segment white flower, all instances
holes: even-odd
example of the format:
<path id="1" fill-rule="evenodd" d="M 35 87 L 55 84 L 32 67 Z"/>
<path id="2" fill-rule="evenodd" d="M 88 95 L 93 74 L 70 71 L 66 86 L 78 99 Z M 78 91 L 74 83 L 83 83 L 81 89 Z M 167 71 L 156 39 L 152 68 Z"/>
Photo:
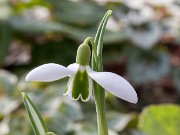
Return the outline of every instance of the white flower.
<path id="1" fill-rule="evenodd" d="M 118 75 L 113 73 L 107 72 L 96 72 L 92 70 L 89 66 L 82 66 L 78 64 L 75 63 L 68 66 L 67 68 L 58 64 L 50 63 L 49 64 L 45 64 L 38 67 L 32 70 L 26 77 L 26 81 L 34 81 L 49 82 L 57 80 L 63 78 L 67 76 L 71 76 L 70 77 L 68 84 L 68 89 L 65 95 L 69 95 L 72 99 L 78 100 L 80 98 L 84 101 L 88 101 L 91 96 L 92 98 L 92 88 L 93 90 L 92 83 L 92 79 L 95 81 L 105 89 L 111 93 L 116 96 L 132 103 L 136 103 L 138 99 L 137 100 L 137 95 L 134 89 L 125 79 Z M 78 72 L 80 74 L 79 76 L 79 80 L 82 84 L 86 85 L 87 81 L 84 81 L 88 79 L 88 89 L 80 89 L 76 91 L 72 91 L 74 87 L 78 87 L 80 88 L 82 86 L 72 86 L 76 83 L 74 79 L 78 76 Z M 79 97 L 74 97 L 77 95 L 73 95 L 74 93 L 79 95 L 77 96 Z M 87 77 L 86 79 L 86 75 L 87 73 Z M 86 95 L 85 96 L 85 97 L 82 96 Z"/>
<path id="2" fill-rule="evenodd" d="M 97 72 L 93 71 L 87 63 L 89 63 L 90 57 L 90 50 L 88 45 L 86 45 L 82 44 L 78 49 L 77 53 L 76 62 L 76 63 L 69 65 L 67 68 L 58 64 L 51 63 L 42 65 L 32 70 L 26 77 L 26 81 L 34 81 L 49 82 L 61 79 L 62 78 L 69 76 L 70 78 L 68 82 L 67 89 L 66 93 L 63 95 L 69 95 L 70 98 L 74 100 L 78 100 L 80 97 L 82 101 L 88 101 L 92 95 L 93 88 L 93 84 L 92 80 L 96 81 L 96 82 L 106 90 L 118 97 L 132 103 L 137 103 L 138 98 L 136 93 L 133 87 L 125 79 L 118 75 L 110 72 Z"/>

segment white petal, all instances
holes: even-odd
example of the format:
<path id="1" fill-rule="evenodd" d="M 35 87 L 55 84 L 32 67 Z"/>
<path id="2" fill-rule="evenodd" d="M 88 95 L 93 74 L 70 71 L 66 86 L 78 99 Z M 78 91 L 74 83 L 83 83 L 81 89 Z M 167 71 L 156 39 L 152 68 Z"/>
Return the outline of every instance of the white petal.
<path id="1" fill-rule="evenodd" d="M 79 67 L 79 64 L 73 63 L 74 64 L 70 64 L 67 68 L 75 72 L 76 73 Z"/>
<path id="2" fill-rule="evenodd" d="M 132 103 L 137 103 L 138 99 L 137 95 L 134 89 L 129 83 L 129 82 L 125 80 L 125 79 L 118 75 L 113 73 L 107 72 L 96 72 L 91 69 L 87 65 L 86 69 L 87 68 L 88 75 L 100 85 L 105 89 L 114 95 L 122 99 Z"/>
<path id="3" fill-rule="evenodd" d="M 65 95 L 63 96 L 70 95 L 71 92 L 72 94 L 72 86 L 73 82 L 72 84 L 74 77 L 74 75 L 70 76 L 70 77 L 67 84 L 67 89 L 66 93 L 62 94 Z"/>
<path id="4" fill-rule="evenodd" d="M 72 74 L 74 74 L 74 72 L 72 70 L 68 69 L 65 67 L 58 64 L 50 63 L 49 64 L 45 64 L 38 67 L 34 69 L 30 72 L 27 74 L 29 75 L 27 75 L 25 80 L 28 81 L 35 81 L 48 82 L 57 80 L 63 78 Z"/>

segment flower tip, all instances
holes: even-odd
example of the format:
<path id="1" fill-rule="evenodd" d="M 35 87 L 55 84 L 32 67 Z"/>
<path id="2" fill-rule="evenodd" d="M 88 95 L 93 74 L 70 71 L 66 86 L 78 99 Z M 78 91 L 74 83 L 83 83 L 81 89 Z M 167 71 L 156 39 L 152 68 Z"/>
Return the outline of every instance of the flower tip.
<path id="1" fill-rule="evenodd" d="M 25 81 L 30 81 L 29 76 L 28 78 L 28 74 L 25 78 Z"/>
<path id="2" fill-rule="evenodd" d="M 38 74 L 33 72 L 35 71 L 34 70 L 30 71 L 27 75 L 26 74 L 25 81 L 38 81 L 41 76 L 39 76 L 41 75 L 37 76 Z"/>
<path id="3" fill-rule="evenodd" d="M 131 101 L 128 101 L 135 104 L 139 101 L 138 100 L 137 93 L 134 98 L 133 97 Z"/>
<path id="4" fill-rule="evenodd" d="M 25 81 L 33 81 L 33 80 L 32 76 L 29 72 L 25 78 Z"/>
<path id="5" fill-rule="evenodd" d="M 138 100 L 139 99 L 135 100 L 134 102 L 131 103 L 137 104 Z"/>

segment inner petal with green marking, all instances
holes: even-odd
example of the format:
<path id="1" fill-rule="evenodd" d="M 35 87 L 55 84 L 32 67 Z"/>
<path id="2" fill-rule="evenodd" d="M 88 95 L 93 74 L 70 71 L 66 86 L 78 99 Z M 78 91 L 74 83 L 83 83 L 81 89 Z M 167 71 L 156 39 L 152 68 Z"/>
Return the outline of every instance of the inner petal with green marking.
<path id="1" fill-rule="evenodd" d="M 84 101 L 85 101 L 89 99 L 90 95 L 90 88 L 89 90 L 90 86 L 89 88 L 90 83 L 90 79 L 89 78 L 86 69 L 85 71 L 85 67 L 81 66 L 80 66 L 79 70 L 77 72 L 74 76 L 72 84 L 72 92 L 71 94 L 73 95 L 71 95 L 73 99 L 76 99 L 81 98 L 83 102 Z"/>

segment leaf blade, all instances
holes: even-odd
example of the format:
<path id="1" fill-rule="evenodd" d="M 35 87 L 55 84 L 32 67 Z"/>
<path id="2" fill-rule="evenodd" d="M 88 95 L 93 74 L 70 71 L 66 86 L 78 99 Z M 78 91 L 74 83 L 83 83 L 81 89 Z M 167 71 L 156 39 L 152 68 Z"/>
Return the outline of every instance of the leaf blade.
<path id="1" fill-rule="evenodd" d="M 22 95 L 24 104 L 29 117 L 31 122 L 31 124 L 36 135 L 46 135 L 46 132 L 48 132 L 47 126 L 46 125 L 36 106 L 35 106 L 31 100 L 26 94 L 26 93 L 23 92 Z"/>
<path id="2" fill-rule="evenodd" d="M 106 26 L 108 20 L 112 12 L 111 10 L 108 10 L 104 16 L 101 22 L 97 31 L 97 33 L 95 37 L 95 43 L 97 46 L 97 50 L 96 48 L 97 52 L 97 55 L 99 59 L 98 67 L 97 71 L 101 71 L 103 70 L 102 67 L 102 55 L 103 43 L 103 39 L 104 33 Z"/>

